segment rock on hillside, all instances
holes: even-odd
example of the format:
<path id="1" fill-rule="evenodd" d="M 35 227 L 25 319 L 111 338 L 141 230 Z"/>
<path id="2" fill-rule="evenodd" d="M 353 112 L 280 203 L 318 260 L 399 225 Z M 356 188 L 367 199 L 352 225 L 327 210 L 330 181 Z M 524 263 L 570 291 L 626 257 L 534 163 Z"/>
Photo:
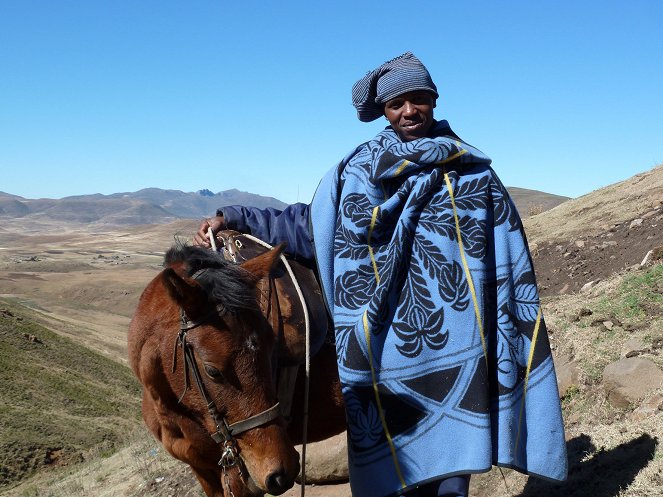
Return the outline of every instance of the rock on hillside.
<path id="1" fill-rule="evenodd" d="M 628 357 L 611 363 L 606 366 L 603 373 L 603 384 L 607 394 L 608 401 L 617 408 L 628 408 L 632 404 L 647 396 L 651 392 L 663 386 L 663 372 L 655 363 L 650 360 L 638 357 Z"/>
<path id="2" fill-rule="evenodd" d="M 525 227 L 543 296 L 577 291 L 626 268 L 639 264 L 650 250 L 663 246 L 663 164 L 647 172 L 564 203 L 548 211 L 524 220 Z"/>

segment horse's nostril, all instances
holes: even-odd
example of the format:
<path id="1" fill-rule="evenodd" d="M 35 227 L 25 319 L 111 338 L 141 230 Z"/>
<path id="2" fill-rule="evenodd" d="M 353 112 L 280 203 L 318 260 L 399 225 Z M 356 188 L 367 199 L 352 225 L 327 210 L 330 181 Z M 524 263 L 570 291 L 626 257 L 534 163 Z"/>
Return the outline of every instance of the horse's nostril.
<path id="1" fill-rule="evenodd" d="M 287 490 L 293 486 L 294 481 L 288 478 L 284 471 L 278 471 L 274 472 L 267 476 L 266 481 L 266 489 L 270 494 L 279 495 L 283 493 Z"/>

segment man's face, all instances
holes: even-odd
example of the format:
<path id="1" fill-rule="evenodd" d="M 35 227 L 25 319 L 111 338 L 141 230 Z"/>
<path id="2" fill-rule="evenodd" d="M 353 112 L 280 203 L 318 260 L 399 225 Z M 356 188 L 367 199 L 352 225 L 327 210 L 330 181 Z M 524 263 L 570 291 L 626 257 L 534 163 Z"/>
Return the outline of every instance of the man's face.
<path id="1" fill-rule="evenodd" d="M 394 130 L 399 136 L 403 142 L 425 137 L 433 123 L 433 110 L 436 105 L 436 100 L 433 94 L 427 91 L 413 91 L 398 96 L 386 102 L 384 108 L 384 114 Z"/>

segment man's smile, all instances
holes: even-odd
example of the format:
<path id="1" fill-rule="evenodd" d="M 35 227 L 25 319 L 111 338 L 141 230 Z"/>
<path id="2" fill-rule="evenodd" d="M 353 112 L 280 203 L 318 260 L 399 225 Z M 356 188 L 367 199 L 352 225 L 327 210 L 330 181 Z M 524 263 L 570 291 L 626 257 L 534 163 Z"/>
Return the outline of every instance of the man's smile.
<path id="1" fill-rule="evenodd" d="M 401 126 L 405 129 L 406 129 L 410 131 L 414 131 L 418 129 L 424 125 L 423 120 L 422 120 L 414 122 L 413 121 L 403 122 Z"/>

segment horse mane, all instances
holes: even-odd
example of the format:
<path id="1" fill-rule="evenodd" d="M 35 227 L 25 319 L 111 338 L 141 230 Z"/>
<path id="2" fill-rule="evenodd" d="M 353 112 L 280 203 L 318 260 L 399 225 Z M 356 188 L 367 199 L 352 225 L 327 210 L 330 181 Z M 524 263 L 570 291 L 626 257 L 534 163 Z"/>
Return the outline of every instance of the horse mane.
<path id="1" fill-rule="evenodd" d="M 179 263 L 183 264 L 186 274 L 190 277 L 199 272 L 195 279 L 207 293 L 209 299 L 216 304 L 222 304 L 230 312 L 235 314 L 242 311 L 257 311 L 257 304 L 255 292 L 255 278 L 251 273 L 239 266 L 224 259 L 221 254 L 208 249 L 178 243 L 168 250 L 164 258 L 164 267 L 170 267 Z"/>

